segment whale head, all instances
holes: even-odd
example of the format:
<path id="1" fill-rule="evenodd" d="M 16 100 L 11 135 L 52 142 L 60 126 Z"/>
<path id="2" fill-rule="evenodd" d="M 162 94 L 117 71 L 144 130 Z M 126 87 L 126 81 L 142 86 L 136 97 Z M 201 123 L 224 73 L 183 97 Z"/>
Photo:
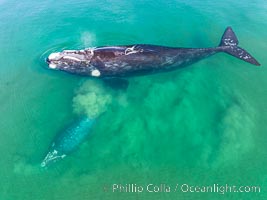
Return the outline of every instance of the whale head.
<path id="1" fill-rule="evenodd" d="M 94 69 L 92 65 L 90 63 L 91 59 L 93 56 L 93 50 L 91 49 L 86 49 L 84 50 L 65 50 L 61 52 L 56 52 L 52 53 L 47 57 L 46 61 L 48 65 L 49 69 L 64 71 L 70 73 L 85 75 L 87 75 L 91 74 Z"/>
<path id="2" fill-rule="evenodd" d="M 58 161 L 63 159 L 66 155 L 61 153 L 58 151 L 54 149 L 50 151 L 49 151 L 45 158 L 44 159 L 41 163 L 41 167 L 47 168 L 45 167 L 47 167 L 53 163 L 57 162 Z"/>

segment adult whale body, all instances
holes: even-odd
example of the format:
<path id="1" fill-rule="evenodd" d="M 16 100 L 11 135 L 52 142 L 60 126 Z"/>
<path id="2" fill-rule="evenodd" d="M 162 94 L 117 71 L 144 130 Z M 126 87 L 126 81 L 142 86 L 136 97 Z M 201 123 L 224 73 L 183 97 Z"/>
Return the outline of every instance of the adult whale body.
<path id="1" fill-rule="evenodd" d="M 64 71 L 70 73 L 87 76 L 100 77 L 121 77 L 137 75 L 142 75 L 173 70 L 190 65 L 202 59 L 220 52 L 224 52 L 249 63 L 259 66 L 259 62 L 254 58 L 245 50 L 239 47 L 238 46 L 238 40 L 230 26 L 225 31 L 220 42 L 219 46 L 212 48 L 179 48 L 140 44 L 123 46 L 108 46 L 84 49 L 85 50 L 67 50 L 50 54 L 47 61 L 49 68 Z"/>

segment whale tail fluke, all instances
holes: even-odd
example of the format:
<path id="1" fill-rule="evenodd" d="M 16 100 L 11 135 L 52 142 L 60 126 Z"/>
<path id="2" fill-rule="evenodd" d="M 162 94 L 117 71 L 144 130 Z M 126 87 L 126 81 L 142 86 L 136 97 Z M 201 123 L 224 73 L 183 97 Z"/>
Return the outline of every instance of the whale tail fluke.
<path id="1" fill-rule="evenodd" d="M 231 55 L 246 62 L 250 63 L 257 66 L 260 66 L 260 63 L 252 56 L 245 50 L 239 47 L 238 46 L 238 40 L 236 36 L 231 27 L 227 27 L 223 35 L 220 43 L 218 48 L 222 51 Z"/>

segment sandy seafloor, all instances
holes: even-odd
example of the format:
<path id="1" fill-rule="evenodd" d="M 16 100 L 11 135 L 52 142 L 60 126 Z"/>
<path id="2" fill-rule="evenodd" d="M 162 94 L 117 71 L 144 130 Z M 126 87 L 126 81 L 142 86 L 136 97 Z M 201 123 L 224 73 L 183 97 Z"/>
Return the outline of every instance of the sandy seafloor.
<path id="1" fill-rule="evenodd" d="M 25 2 L 0 0 L 0 152 L 0 200 L 31 200 L 138 199 L 267 199 L 267 106 L 267 63 L 266 59 L 267 41 L 267 4 L 265 0 L 248 1 L 212 0 L 201 1 L 191 0 L 144 1 L 138 0 L 116 1 L 34 1 L 30 0 Z M 242 47 L 255 56 L 262 66 L 256 67 L 225 54 L 218 54 L 181 70 L 149 76 L 128 78 L 129 86 L 126 91 L 113 90 L 99 81 L 45 69 L 44 56 L 54 51 L 65 49 L 78 49 L 93 46 L 142 43 L 182 47 L 208 47 L 217 45 L 225 28 L 230 25 L 234 28 Z M 45 170 L 40 168 L 40 163 L 53 139 L 57 133 L 79 115 L 80 112 L 95 115 L 102 114 L 86 140 L 77 151 L 62 161 Z M 149 183 L 157 185 L 166 184 L 172 188 L 177 184 L 197 185 L 201 186 L 217 184 L 222 185 L 261 186 L 261 193 L 206 193 L 160 192 L 156 193 L 112 192 L 112 184 L 134 184 L 145 187 Z"/>

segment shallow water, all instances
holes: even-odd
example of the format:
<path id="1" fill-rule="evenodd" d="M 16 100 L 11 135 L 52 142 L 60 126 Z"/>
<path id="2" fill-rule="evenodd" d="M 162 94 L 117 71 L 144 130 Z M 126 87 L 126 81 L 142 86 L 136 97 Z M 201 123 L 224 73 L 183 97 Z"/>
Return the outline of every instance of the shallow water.
<path id="1" fill-rule="evenodd" d="M 42 2 L 30 1 L 24 2 L 0 0 L 0 114 L 0 199 L 6 200 L 15 199 L 105 199 L 267 199 L 267 156 L 266 152 L 267 88 L 266 52 L 267 46 L 267 3 L 263 0 L 234 2 L 229 0 L 219 1 L 183 1 L 139 1 L 46 1 Z M 250 52 L 263 66 L 256 67 L 225 54 L 218 54 L 184 69 L 150 76 L 129 78 L 129 86 L 126 91 L 116 90 L 106 86 L 100 81 L 75 76 L 55 71 L 50 71 L 45 68 L 44 57 L 55 50 L 82 48 L 93 46 L 142 43 L 181 47 L 208 47 L 217 45 L 225 28 L 231 24 L 242 47 Z M 55 135 L 81 113 L 95 116 L 102 115 L 90 134 L 79 150 L 47 170 L 40 168 L 40 163 Z M 112 192 L 112 184 L 135 184 L 145 187 L 148 183 L 159 184 L 164 183 L 173 187 L 177 184 L 204 185 L 220 184 L 252 186 L 261 186 L 261 193 L 204 193 L 160 192 L 156 193 Z"/>

